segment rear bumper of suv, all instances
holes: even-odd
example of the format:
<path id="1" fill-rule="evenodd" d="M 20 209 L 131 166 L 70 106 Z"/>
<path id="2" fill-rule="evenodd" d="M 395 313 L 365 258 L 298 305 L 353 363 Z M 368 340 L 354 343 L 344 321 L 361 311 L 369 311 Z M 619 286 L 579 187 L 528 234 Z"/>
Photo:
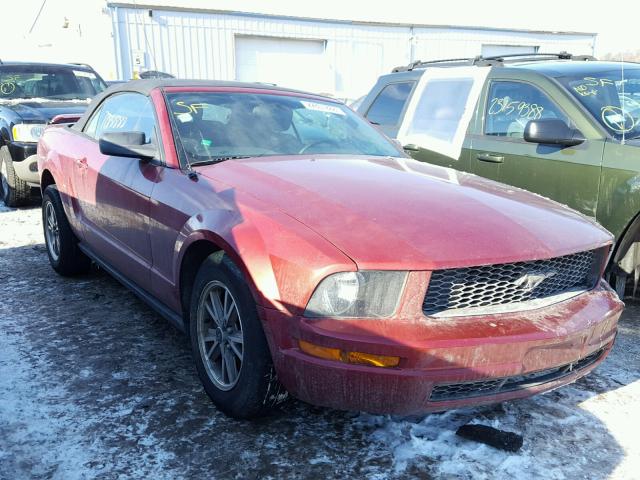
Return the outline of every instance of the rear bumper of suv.
<path id="1" fill-rule="evenodd" d="M 12 159 L 15 172 L 20 179 L 26 182 L 31 186 L 37 187 L 40 183 L 38 171 L 36 151 L 37 153 L 37 144 L 33 143 L 13 142 L 8 144 L 8 148 Z"/>
<path id="2" fill-rule="evenodd" d="M 525 397 L 570 383 L 589 372 L 605 359 L 613 344 L 623 304 L 603 281 L 594 290 L 557 304 L 525 312 L 443 319 L 423 317 L 423 321 L 408 323 L 401 319 L 338 321 L 321 321 L 287 316 L 277 310 L 263 309 L 263 314 L 274 352 L 274 359 L 280 380 L 292 395 L 310 403 L 340 409 L 369 411 L 375 413 L 412 414 L 497 402 Z M 299 348 L 300 339 L 314 345 L 345 351 L 401 357 L 398 366 L 389 368 L 350 364 L 310 356 Z M 397 322 L 393 329 L 388 328 L 388 322 Z"/>

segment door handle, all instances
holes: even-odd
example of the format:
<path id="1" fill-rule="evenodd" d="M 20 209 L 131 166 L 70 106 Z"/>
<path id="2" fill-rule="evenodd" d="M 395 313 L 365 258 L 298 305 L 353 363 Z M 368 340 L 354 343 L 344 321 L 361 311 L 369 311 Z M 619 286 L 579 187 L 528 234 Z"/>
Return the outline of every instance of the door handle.
<path id="1" fill-rule="evenodd" d="M 420 151 L 420 149 L 417 145 L 413 144 L 407 144 L 402 147 L 405 151 L 409 151 L 416 152 Z"/>
<path id="2" fill-rule="evenodd" d="M 481 153 L 477 155 L 477 159 L 481 161 L 493 163 L 503 163 L 504 159 L 504 157 L 505 156 L 488 153 Z"/>
<path id="3" fill-rule="evenodd" d="M 87 159 L 83 157 L 84 158 L 76 158 L 74 161 L 77 167 L 83 169 L 89 168 L 88 167 Z"/>

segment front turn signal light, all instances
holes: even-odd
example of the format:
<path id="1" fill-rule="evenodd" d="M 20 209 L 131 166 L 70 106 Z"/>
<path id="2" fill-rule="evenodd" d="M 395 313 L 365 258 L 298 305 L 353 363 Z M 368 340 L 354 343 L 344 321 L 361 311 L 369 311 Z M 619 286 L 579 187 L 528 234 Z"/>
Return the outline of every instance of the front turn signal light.
<path id="1" fill-rule="evenodd" d="M 382 367 L 395 367 L 399 365 L 400 361 L 400 357 L 371 354 L 360 352 L 349 352 L 334 348 L 325 347 L 313 344 L 300 339 L 299 344 L 300 348 L 304 353 L 319 358 L 346 363 Z"/>
<path id="2" fill-rule="evenodd" d="M 325 347 L 317 345 L 302 340 L 299 341 L 300 348 L 302 351 L 312 356 L 329 360 L 341 361 L 341 351 L 338 349 Z"/>
<path id="3" fill-rule="evenodd" d="M 361 364 L 379 367 L 397 367 L 401 358 L 394 356 L 388 356 L 371 354 L 359 352 L 348 352 L 347 359 L 349 363 L 357 364 Z"/>

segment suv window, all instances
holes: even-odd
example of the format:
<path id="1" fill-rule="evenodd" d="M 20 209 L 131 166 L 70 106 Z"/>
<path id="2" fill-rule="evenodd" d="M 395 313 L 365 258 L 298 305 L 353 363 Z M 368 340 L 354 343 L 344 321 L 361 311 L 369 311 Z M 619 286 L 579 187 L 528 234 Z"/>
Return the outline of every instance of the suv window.
<path id="1" fill-rule="evenodd" d="M 106 89 L 106 84 L 98 77 L 96 73 L 88 70 L 63 66 L 33 65 L 0 65 L 0 101 L 7 100 L 42 98 L 61 100 L 86 100 Z"/>
<path id="2" fill-rule="evenodd" d="M 531 120 L 555 118 L 563 120 L 569 125 L 569 119 L 551 99 L 535 86 L 523 82 L 501 81 L 494 81 L 490 85 L 486 108 L 485 123 L 484 131 L 486 135 L 519 138 L 523 138 L 526 124 Z"/>
<path id="3" fill-rule="evenodd" d="M 619 66 L 606 71 L 601 70 L 588 75 L 568 75 L 557 78 L 577 100 L 589 111 L 598 122 L 606 128 L 609 134 L 619 139 L 624 139 L 640 138 L 640 67 L 636 64 L 624 64 L 624 70 Z"/>
<path id="4" fill-rule="evenodd" d="M 489 69 L 472 66 L 450 68 L 427 68 L 420 78 L 410 99 L 397 135 L 398 140 L 404 145 L 412 144 L 424 149 L 432 151 L 455 160 L 460 158 L 467 131 L 475 111 L 478 100 L 485 84 Z"/>
<path id="5" fill-rule="evenodd" d="M 368 111 L 366 116 L 372 123 L 385 126 L 394 126 L 398 124 L 402 112 L 407 102 L 408 97 L 413 87 L 415 82 L 402 82 L 400 83 L 393 83 L 384 87 L 373 102 Z"/>
<path id="6" fill-rule="evenodd" d="M 454 138 L 466 108 L 468 98 L 474 82 L 473 78 L 454 78 L 450 79 L 436 79 L 429 82 L 424 91 L 416 108 L 415 114 L 410 133 L 416 133 L 425 134 L 442 141 L 451 142 Z"/>
<path id="7" fill-rule="evenodd" d="M 156 136 L 155 127 L 155 118 L 152 104 L 146 96 L 136 93 L 120 93 L 107 98 L 93 114 L 86 126 L 84 132 L 95 139 L 99 139 L 105 131 L 140 131 L 145 133 L 145 143 L 155 143 Z"/>

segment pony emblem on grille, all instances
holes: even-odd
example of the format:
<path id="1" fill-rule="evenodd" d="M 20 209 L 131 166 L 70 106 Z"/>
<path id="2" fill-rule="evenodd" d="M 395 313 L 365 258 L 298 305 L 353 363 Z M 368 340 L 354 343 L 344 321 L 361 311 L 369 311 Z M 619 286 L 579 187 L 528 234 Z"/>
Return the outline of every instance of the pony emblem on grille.
<path id="1" fill-rule="evenodd" d="M 533 290 L 545 280 L 554 276 L 558 273 L 554 271 L 544 272 L 528 273 L 513 281 L 514 285 L 521 287 L 524 291 L 529 292 Z"/>

